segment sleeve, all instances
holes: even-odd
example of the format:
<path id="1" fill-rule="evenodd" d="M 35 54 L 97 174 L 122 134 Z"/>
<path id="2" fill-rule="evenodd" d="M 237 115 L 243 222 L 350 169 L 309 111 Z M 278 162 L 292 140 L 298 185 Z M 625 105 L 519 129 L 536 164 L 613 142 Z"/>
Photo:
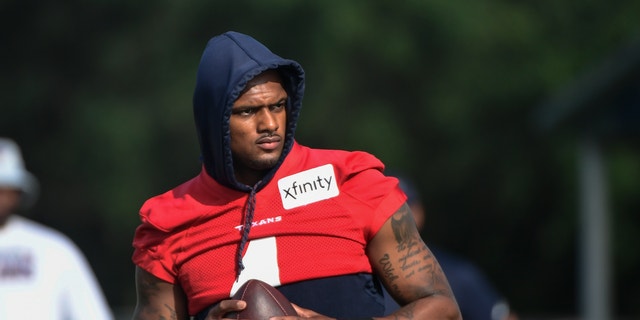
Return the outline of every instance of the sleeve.
<path id="1" fill-rule="evenodd" d="M 171 254 L 172 246 L 172 240 L 177 235 L 170 235 L 169 232 L 159 229 L 150 222 L 143 219 L 143 221 L 136 229 L 133 242 L 134 252 L 132 258 L 134 264 L 161 279 L 170 283 L 175 283 L 177 275 L 174 266 L 173 254 Z"/>
<path id="2" fill-rule="evenodd" d="M 197 219 L 200 213 L 194 206 L 189 193 L 192 184 L 192 180 L 172 190 L 149 199 L 144 203 L 139 212 L 141 223 L 136 229 L 133 240 L 134 252 L 132 258 L 133 262 L 139 267 L 159 278 L 175 285 L 178 275 L 178 269 L 176 265 L 177 257 L 181 251 L 184 234 L 184 230 Z"/>
<path id="3" fill-rule="evenodd" d="M 367 241 L 372 239 L 383 225 L 406 201 L 407 197 L 400 187 L 398 179 L 394 177 L 388 177 L 383 174 L 384 166 L 381 161 L 372 155 L 364 152 L 353 152 L 347 159 L 345 163 L 345 181 L 342 187 L 342 192 L 348 193 L 352 197 L 357 198 L 360 203 L 364 204 L 365 212 L 355 212 L 360 215 L 365 222 L 365 234 Z"/>
<path id="4" fill-rule="evenodd" d="M 83 319 L 110 320 L 114 318 L 98 281 L 90 265 L 81 251 L 71 240 L 62 242 L 63 249 L 62 252 L 66 252 L 65 260 L 67 264 L 59 283 L 64 286 L 62 298 L 63 308 L 68 315 L 70 319 L 78 320 Z"/>

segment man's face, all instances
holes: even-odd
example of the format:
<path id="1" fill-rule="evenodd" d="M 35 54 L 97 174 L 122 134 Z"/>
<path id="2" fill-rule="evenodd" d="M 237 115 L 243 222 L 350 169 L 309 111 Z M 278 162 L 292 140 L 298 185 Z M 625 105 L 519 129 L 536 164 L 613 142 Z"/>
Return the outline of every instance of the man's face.
<path id="1" fill-rule="evenodd" d="M 239 181 L 251 186 L 261 179 L 263 173 L 274 166 L 278 162 L 284 146 L 286 129 L 286 108 L 287 94 L 282 85 L 281 78 L 275 70 L 264 72 L 248 82 L 247 87 L 233 105 L 230 120 L 231 149 L 234 159 L 234 166 L 236 177 Z"/>

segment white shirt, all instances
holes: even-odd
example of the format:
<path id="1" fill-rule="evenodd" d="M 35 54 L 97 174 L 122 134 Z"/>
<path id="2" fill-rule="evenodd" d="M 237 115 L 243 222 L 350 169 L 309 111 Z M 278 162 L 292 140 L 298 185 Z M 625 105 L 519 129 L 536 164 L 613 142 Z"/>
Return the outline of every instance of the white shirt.
<path id="1" fill-rule="evenodd" d="M 4 227 L 0 227 L 0 319 L 93 319 L 98 320 L 107 319 L 112 320 L 113 316 L 95 276 L 84 256 L 76 245 L 62 233 L 22 217 L 13 214 Z"/>

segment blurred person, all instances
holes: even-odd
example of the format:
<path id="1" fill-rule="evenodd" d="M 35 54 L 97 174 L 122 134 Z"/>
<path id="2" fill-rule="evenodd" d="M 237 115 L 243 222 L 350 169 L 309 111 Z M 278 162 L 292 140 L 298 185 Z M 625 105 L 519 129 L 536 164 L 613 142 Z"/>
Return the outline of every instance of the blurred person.
<path id="1" fill-rule="evenodd" d="M 0 319 L 70 319 L 74 320 L 87 319 L 113 319 L 111 312 L 95 277 L 83 254 L 69 238 L 59 232 L 17 214 L 21 210 L 25 210 L 35 202 L 37 196 L 38 186 L 36 178 L 25 168 L 20 149 L 14 141 L 6 138 L 0 138 Z"/>
<path id="2" fill-rule="evenodd" d="M 193 102 L 195 122 L 201 149 L 202 170 L 196 177 L 165 193 L 148 199 L 140 210 L 141 223 L 135 231 L 133 261 L 136 266 L 137 303 L 133 319 L 189 319 L 222 319 L 227 312 L 245 309 L 246 302 L 229 298 L 247 279 L 259 279 L 277 287 L 296 307 L 299 317 L 286 317 L 281 319 L 374 319 L 460 319 L 459 311 L 446 279 L 435 258 L 420 237 L 397 179 L 383 175 L 384 164 L 369 153 L 314 149 L 298 144 L 294 135 L 304 91 L 304 71 L 297 62 L 279 57 L 252 37 L 235 32 L 228 32 L 214 37 L 208 42 L 199 65 Z M 393 313 L 385 309 L 382 284 L 402 307 Z"/>
<path id="3" fill-rule="evenodd" d="M 463 319 L 468 320 L 514 320 L 518 318 L 515 313 L 511 311 L 507 300 L 495 289 L 486 276 L 472 261 L 432 244 L 430 248 L 437 258 L 447 278 L 458 303 Z M 413 214 L 418 230 L 423 230 L 426 218 L 426 211 L 421 196 L 413 182 L 405 176 L 394 173 L 390 174 L 400 179 L 400 186 L 407 195 L 407 202 Z"/>

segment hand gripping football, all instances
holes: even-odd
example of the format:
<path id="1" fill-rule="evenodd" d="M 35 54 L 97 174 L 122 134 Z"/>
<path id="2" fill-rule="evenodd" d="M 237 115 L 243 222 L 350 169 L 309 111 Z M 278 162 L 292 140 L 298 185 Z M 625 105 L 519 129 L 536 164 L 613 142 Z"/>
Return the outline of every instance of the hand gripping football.
<path id="1" fill-rule="evenodd" d="M 252 279 L 244 283 L 230 299 L 246 301 L 247 305 L 245 309 L 241 311 L 228 313 L 225 318 L 241 320 L 267 320 L 271 317 L 276 316 L 297 316 L 295 309 L 284 295 L 272 286 L 260 280 Z"/>

